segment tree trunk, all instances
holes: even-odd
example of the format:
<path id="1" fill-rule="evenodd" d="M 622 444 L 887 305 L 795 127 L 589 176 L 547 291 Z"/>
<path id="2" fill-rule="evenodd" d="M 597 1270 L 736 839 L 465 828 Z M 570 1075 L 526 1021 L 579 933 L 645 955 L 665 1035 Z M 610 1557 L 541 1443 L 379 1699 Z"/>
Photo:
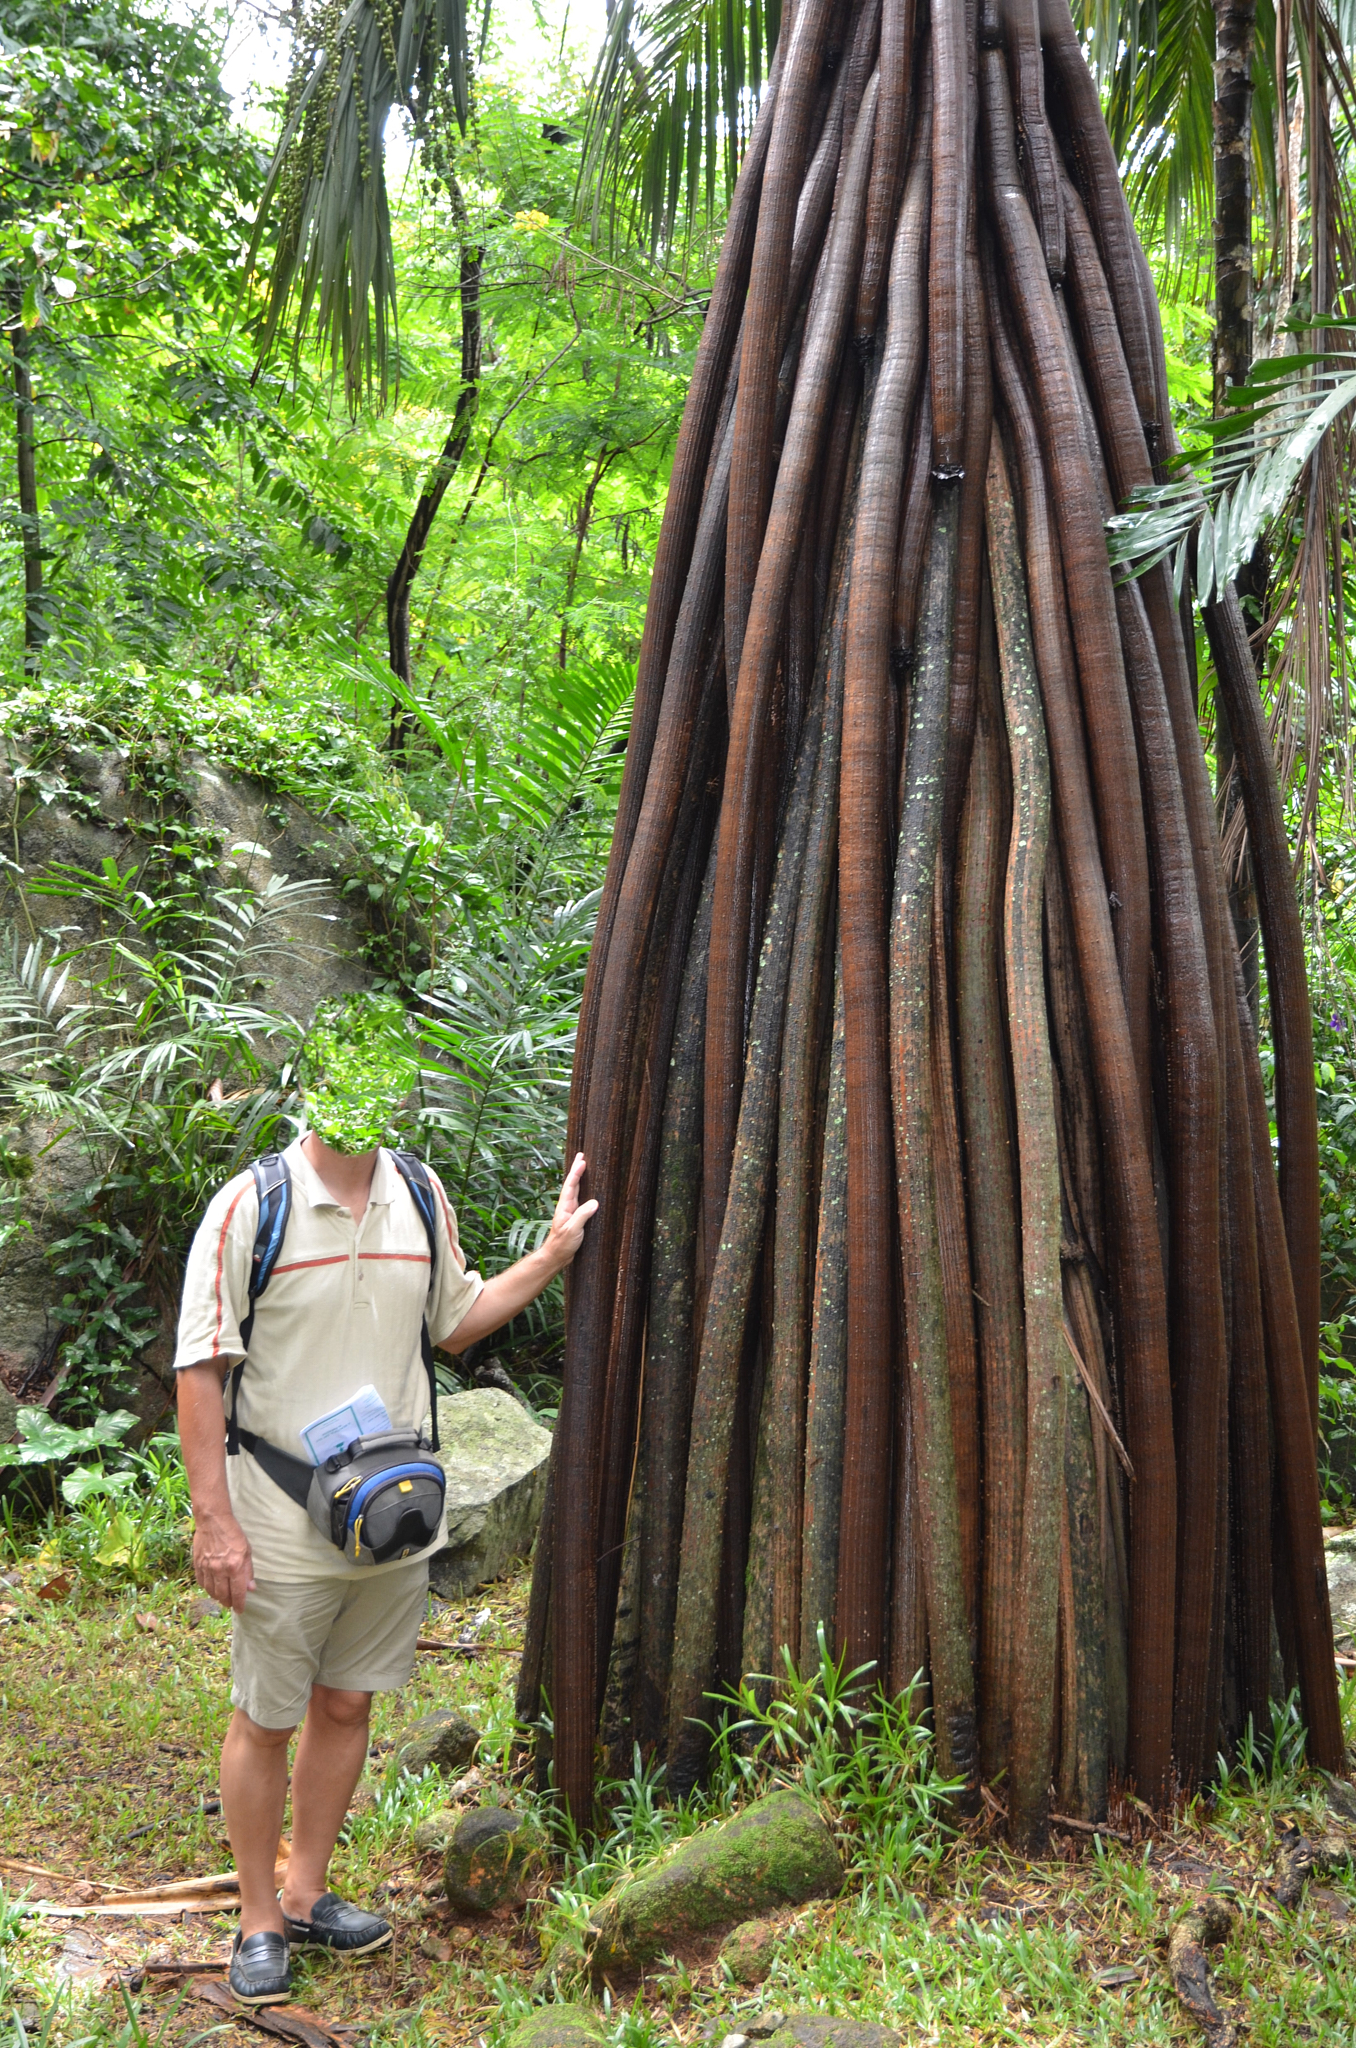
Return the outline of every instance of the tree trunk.
<path id="1" fill-rule="evenodd" d="M 389 659 L 394 674 L 408 686 L 411 682 L 409 603 L 411 588 L 420 568 L 435 518 L 467 447 L 478 409 L 482 346 L 480 294 L 484 250 L 480 246 L 464 245 L 461 254 L 460 289 L 462 320 L 461 380 L 451 428 L 415 507 L 401 552 L 387 584 L 386 601 Z M 412 725 L 411 716 L 398 698 L 393 702 L 390 738 L 391 751 L 399 751 L 406 744 Z"/>
<path id="2" fill-rule="evenodd" d="M 32 340 L 21 318 L 21 299 L 16 287 L 10 294 L 12 370 L 15 401 L 16 465 L 24 578 L 24 626 L 25 670 L 37 673 L 39 652 L 48 635 L 43 614 L 44 597 L 41 534 L 38 503 L 31 360 Z"/>
<path id="3" fill-rule="evenodd" d="M 1234 593 L 1208 610 L 1257 869 L 1277 1053 L 1278 1187 L 1255 1043 L 1227 1002 L 1236 965 L 1190 679 L 1194 634 L 1161 568 L 1117 591 L 1103 520 L 1173 449 L 1152 281 L 1067 1 L 803 1 L 787 33 L 731 212 L 661 537 L 618 824 L 581 1013 L 570 1125 L 603 1207 L 571 1274 L 557 1470 L 570 1472 L 549 1555 L 555 1784 L 587 1826 L 625 1514 L 653 1370 L 640 1316 L 619 1315 L 668 1233 L 650 1181 L 632 1172 L 672 1033 L 648 988 L 687 952 L 697 909 L 666 900 L 662 878 L 685 844 L 681 791 L 706 743 L 719 810 L 701 1084 L 701 1188 L 681 1191 L 694 1248 L 687 1360 L 701 1332 L 686 1448 L 684 1524 L 644 1596 L 661 1628 L 647 1668 L 670 1666 L 662 1752 L 670 1788 L 686 1788 L 709 1748 L 710 1678 L 732 1675 L 740 1610 L 755 1663 L 797 1636 L 806 1677 L 823 1642 L 863 1687 L 930 1701 L 940 1764 L 975 1791 L 972 1763 L 1004 1784 L 1017 1841 L 1040 1841 L 1056 1757 L 1065 1794 L 1096 1819 L 1113 1768 L 1156 1806 L 1211 1765 L 1228 1655 L 1260 1684 L 1264 1623 L 1291 1629 L 1314 1764 L 1342 1759 L 1307 1373 L 1317 1336 L 1318 1211 L 1308 990 L 1274 768 Z M 1274 1446 L 1283 1513 L 1284 1569 L 1244 1504 Z M 984 1457 L 970 1446 L 968 1354 L 970 1295 L 978 1295 Z M 802 939 L 812 928 L 820 973 L 839 958 L 831 1054 Z M 1012 487 L 983 492 L 990 443 L 1013 464 Z M 749 1530 L 749 1456 L 761 1392 L 763 1454 Z M 988 557 L 1002 650 L 997 678 L 980 563 Z M 1224 1531 L 1247 1603 L 1225 1601 Z M 1226 1372 L 1230 1326 L 1248 1370 Z M 967 1612 L 977 1538 L 980 1600 Z"/>
<path id="4" fill-rule="evenodd" d="M 574 520 L 574 541 L 561 611 L 561 626 L 557 661 L 562 669 L 566 666 L 568 645 L 568 616 L 573 600 L 583 551 L 591 525 L 597 491 L 611 464 L 621 450 L 604 445 L 600 450 Z"/>
<path id="5" fill-rule="evenodd" d="M 1216 310 L 1213 349 L 1213 410 L 1218 417 L 1227 411 L 1227 391 L 1247 381 L 1252 363 L 1254 336 L 1252 234 L 1252 60 L 1256 23 L 1256 0 L 1215 0 L 1216 31 L 1214 125 Z M 1228 879 L 1229 901 L 1255 1027 L 1259 1016 L 1259 931 L 1251 852 L 1245 845 Z M 1216 777 L 1223 810 L 1221 825 L 1225 839 L 1242 799 L 1233 773 L 1234 751 L 1227 715 L 1216 700 Z M 1261 545 L 1236 581 L 1254 632 L 1262 626 L 1266 609 L 1267 555 Z"/>

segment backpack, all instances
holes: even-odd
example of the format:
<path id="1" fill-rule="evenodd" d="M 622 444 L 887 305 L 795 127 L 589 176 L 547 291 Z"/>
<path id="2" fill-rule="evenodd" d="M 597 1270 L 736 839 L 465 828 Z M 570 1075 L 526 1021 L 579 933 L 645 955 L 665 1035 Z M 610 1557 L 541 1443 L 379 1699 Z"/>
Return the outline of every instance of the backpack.
<path id="1" fill-rule="evenodd" d="M 441 1522 L 446 1480 L 440 1463 L 424 1454 L 439 1449 L 436 1373 L 426 1317 L 422 1323 L 421 1348 L 430 1390 L 432 1445 L 426 1446 L 419 1430 L 394 1430 L 356 1440 L 317 1468 L 238 1425 L 238 1397 L 259 1298 L 267 1289 L 281 1252 L 291 1208 L 292 1187 L 289 1167 L 282 1156 L 273 1152 L 250 1164 L 260 1204 L 248 1288 L 249 1307 L 239 1329 L 246 1354 L 232 1370 L 226 1450 L 231 1457 L 246 1449 L 277 1486 L 307 1512 L 315 1526 L 354 1563 L 380 1563 L 412 1554 L 432 1541 Z M 420 1218 L 430 1247 L 430 1281 L 437 1271 L 436 1198 L 426 1166 L 410 1152 L 399 1150 L 391 1154 Z"/>

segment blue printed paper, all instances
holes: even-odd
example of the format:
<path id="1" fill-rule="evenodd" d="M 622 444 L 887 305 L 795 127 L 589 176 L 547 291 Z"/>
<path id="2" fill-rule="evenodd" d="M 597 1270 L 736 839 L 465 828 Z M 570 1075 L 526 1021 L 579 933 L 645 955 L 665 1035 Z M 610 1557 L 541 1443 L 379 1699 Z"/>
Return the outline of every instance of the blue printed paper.
<path id="1" fill-rule="evenodd" d="M 392 1426 L 387 1410 L 371 1384 L 363 1387 L 344 1404 L 318 1418 L 302 1430 L 301 1435 L 313 1465 L 318 1466 L 360 1437 L 379 1434 L 390 1430 Z"/>

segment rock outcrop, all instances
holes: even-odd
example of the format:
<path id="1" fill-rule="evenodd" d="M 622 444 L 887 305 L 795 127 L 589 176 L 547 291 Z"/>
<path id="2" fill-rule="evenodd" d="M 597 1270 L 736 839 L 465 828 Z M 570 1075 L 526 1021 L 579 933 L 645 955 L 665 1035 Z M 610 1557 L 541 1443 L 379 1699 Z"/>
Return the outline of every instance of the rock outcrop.
<path id="1" fill-rule="evenodd" d="M 447 1547 L 430 1560 L 430 1585 L 440 1597 L 451 1599 L 502 1576 L 511 1564 L 530 1552 L 543 1505 L 551 1437 L 513 1396 L 492 1387 L 439 1398 L 440 1459 L 447 1477 Z"/>
<path id="2" fill-rule="evenodd" d="M 560 2003 L 531 2011 L 508 2035 L 503 2048 L 597 2048 L 606 2039 L 599 2015 L 586 2005 Z"/>
<path id="3" fill-rule="evenodd" d="M 123 874 L 146 859 L 148 825 L 170 819 L 195 856 L 213 858 L 220 883 L 243 880 L 261 892 L 274 875 L 310 885 L 277 917 L 251 998 L 305 1023 L 320 999 L 370 984 L 362 952 L 369 929 L 341 895 L 340 879 L 356 867 L 356 851 L 345 828 L 322 824 L 293 801 L 218 769 L 199 755 L 176 762 L 171 805 L 135 785 L 119 749 L 77 753 L 63 765 L 65 785 L 49 802 L 19 803 L 18 859 L 24 878 L 5 906 L 23 945 L 59 921 L 64 945 L 102 938 L 97 906 L 76 894 L 55 902 L 32 887 L 59 866 L 99 872 L 110 859 Z M 76 1137 L 58 1137 L 57 1127 L 35 1121 L 6 1133 L 0 1165 L 19 1194 L 25 1226 L 0 1250 L 0 1384 L 15 1390 L 30 1379 L 24 1398 L 39 1399 L 60 1350 L 62 1285 L 51 1252 L 99 1174 Z M 146 1428 L 162 1426 L 171 1406 L 172 1306 L 165 1303 L 160 1333 L 133 1364 L 131 1386 L 118 1392 L 119 1404 L 134 1407 Z M 8 815 L 17 805 L 14 774 L 0 771 L 0 800 Z M 71 979 L 64 1001 L 79 1001 L 83 993 Z"/>
<path id="4" fill-rule="evenodd" d="M 1356 1528 L 1330 1533 L 1325 1542 L 1328 1583 L 1334 1633 L 1338 1649 L 1349 1653 L 1356 1648 Z"/>

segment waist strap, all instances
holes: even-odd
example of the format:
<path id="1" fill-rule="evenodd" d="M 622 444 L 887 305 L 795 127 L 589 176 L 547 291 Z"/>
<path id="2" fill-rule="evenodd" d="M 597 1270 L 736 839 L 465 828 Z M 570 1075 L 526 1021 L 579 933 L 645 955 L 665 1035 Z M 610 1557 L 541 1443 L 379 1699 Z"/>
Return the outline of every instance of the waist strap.
<path id="1" fill-rule="evenodd" d="M 315 1467 L 304 1461 L 294 1457 L 244 1427 L 236 1426 L 237 1440 L 252 1456 L 270 1478 L 301 1507 L 306 1508 Z"/>

